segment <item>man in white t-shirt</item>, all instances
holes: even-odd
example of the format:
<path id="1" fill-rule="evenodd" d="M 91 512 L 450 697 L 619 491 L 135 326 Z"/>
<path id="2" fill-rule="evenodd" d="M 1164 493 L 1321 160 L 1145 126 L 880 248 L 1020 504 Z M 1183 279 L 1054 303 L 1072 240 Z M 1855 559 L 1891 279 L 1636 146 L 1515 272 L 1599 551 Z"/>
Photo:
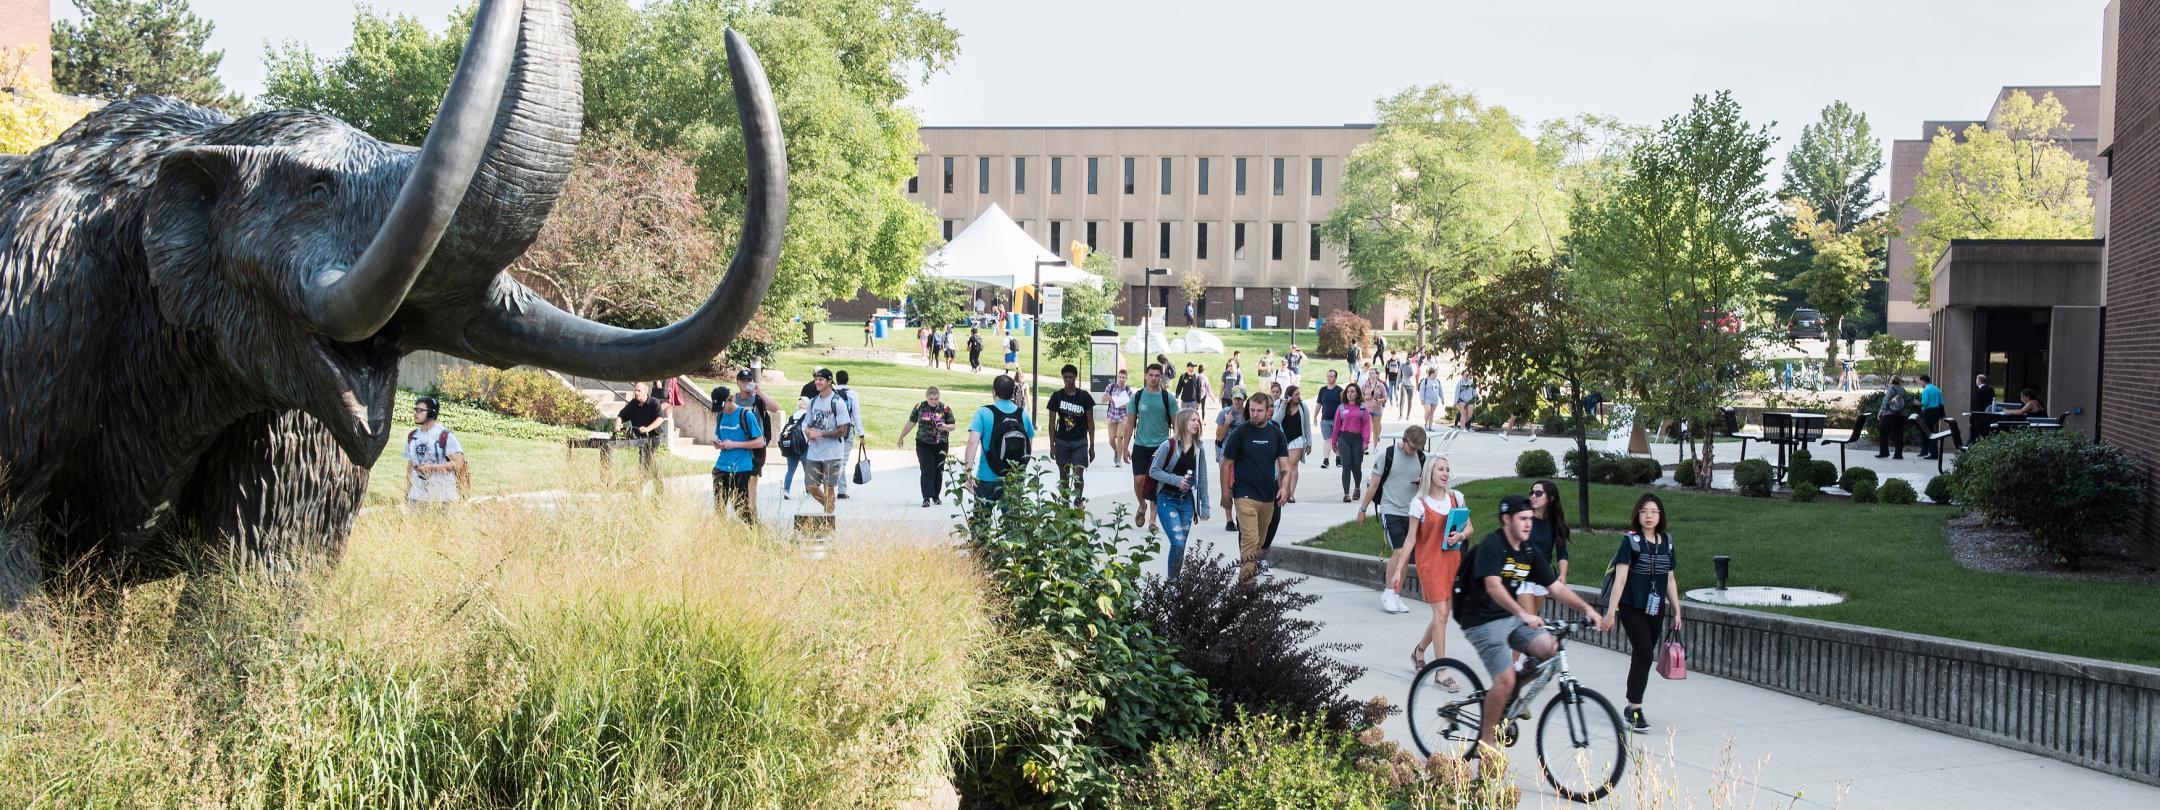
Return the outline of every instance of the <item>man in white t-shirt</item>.
<path id="1" fill-rule="evenodd" d="M 408 434 L 403 453 L 408 469 L 408 503 L 446 503 L 460 500 L 458 478 L 464 463 L 462 448 L 457 438 L 438 422 L 440 403 L 432 397 L 422 397 L 415 404 L 415 419 L 419 426 Z"/>

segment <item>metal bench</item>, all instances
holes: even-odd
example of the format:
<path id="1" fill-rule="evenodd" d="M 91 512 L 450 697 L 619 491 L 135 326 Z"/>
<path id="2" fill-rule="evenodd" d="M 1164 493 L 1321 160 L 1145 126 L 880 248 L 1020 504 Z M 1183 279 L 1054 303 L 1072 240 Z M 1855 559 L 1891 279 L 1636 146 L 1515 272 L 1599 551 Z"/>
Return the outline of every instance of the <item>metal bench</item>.
<path id="1" fill-rule="evenodd" d="M 1741 451 L 1740 460 L 1747 460 L 1747 444 L 1752 441 L 1762 441 L 1764 437 L 1761 433 L 1740 433 L 1736 409 L 1729 407 L 1722 407 L 1719 412 L 1724 426 L 1718 436 L 1726 438 L 1735 438 L 1741 440 Z"/>
<path id="2" fill-rule="evenodd" d="M 1840 438 L 1833 438 L 1827 437 L 1820 440 L 1819 444 L 1826 445 L 1836 444 L 1840 451 L 1839 470 L 1842 479 L 1846 466 L 1846 455 L 1849 444 L 1856 442 L 1864 438 L 1867 421 L 1872 415 L 1863 413 L 1857 418 L 1850 435 Z"/>

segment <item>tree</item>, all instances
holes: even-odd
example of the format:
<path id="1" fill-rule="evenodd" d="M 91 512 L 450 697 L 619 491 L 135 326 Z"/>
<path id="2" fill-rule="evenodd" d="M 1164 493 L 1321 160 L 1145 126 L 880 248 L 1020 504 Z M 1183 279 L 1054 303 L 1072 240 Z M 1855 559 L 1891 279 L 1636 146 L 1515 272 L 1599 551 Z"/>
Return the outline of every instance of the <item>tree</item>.
<path id="1" fill-rule="evenodd" d="M 1095 275 L 1097 280 L 1092 283 L 1061 285 L 1064 291 L 1063 320 L 1043 325 L 1043 331 L 1047 338 L 1045 350 L 1051 357 L 1072 362 L 1083 362 L 1088 356 L 1091 333 L 1099 328 L 1105 314 L 1112 312 L 1120 305 L 1123 286 L 1118 273 L 1115 259 L 1105 252 L 1087 254 L 1081 268 Z"/>
<path id="2" fill-rule="evenodd" d="M 1794 282 L 1804 294 L 1806 301 L 1828 320 L 1826 358 L 1828 366 L 1836 366 L 1844 320 L 1860 311 L 1867 302 L 1867 295 L 1886 274 L 1879 256 L 1889 233 L 1888 217 L 1876 216 L 1862 221 L 1842 232 L 1834 221 L 1823 218 L 1805 198 L 1793 197 L 1786 200 L 1787 221 L 1801 242 L 1805 242 L 1809 266 L 1794 276 Z"/>
<path id="3" fill-rule="evenodd" d="M 706 225 L 708 208 L 696 193 L 696 172 L 680 154 L 640 147 L 619 137 L 604 136 L 584 144 L 555 209 L 531 247 L 510 268 L 515 276 L 566 310 L 579 316 L 625 327 L 642 328 L 666 325 L 696 309 L 717 282 L 725 254 L 718 238 Z"/>
<path id="4" fill-rule="evenodd" d="M 627 0 L 575 0 L 588 134 L 619 134 L 637 145 L 680 153 L 694 168 L 711 227 L 730 243 L 745 200 L 746 171 L 722 37 L 730 26 L 755 44 L 772 83 L 789 152 L 790 210 L 785 254 L 761 308 L 784 319 L 866 290 L 895 297 L 914 279 L 925 248 L 938 238 L 935 216 L 901 194 L 903 183 L 916 172 L 917 121 L 900 102 L 921 78 L 944 67 L 957 54 L 957 35 L 938 13 L 921 10 L 913 0 L 781 0 L 755 4 L 733 0 L 663 0 L 634 6 Z M 386 140 L 417 144 L 430 123 L 470 23 L 470 4 L 453 14 L 449 32 L 435 36 L 409 17 L 386 17 L 363 9 L 355 18 L 353 47 L 335 57 L 321 58 L 292 43 L 271 52 L 267 97 L 276 103 L 335 114 Z"/>
<path id="5" fill-rule="evenodd" d="M 1946 129 L 1937 133 L 1922 164 L 1913 195 L 1906 202 L 1920 212 L 1922 218 L 1905 236 L 1914 253 L 1915 304 L 1927 305 L 1933 266 L 1953 238 L 2078 239 L 2093 236 L 2094 211 L 2089 189 L 2090 165 L 2072 156 L 2062 143 L 2070 128 L 2063 105 L 2049 92 L 2038 103 L 2023 91 L 2015 91 L 1999 105 L 1993 126 L 1969 125 L 1960 138 Z"/>
<path id="6" fill-rule="evenodd" d="M 1572 220 L 1576 289 L 1607 312 L 1617 355 L 1629 360 L 1616 376 L 1641 413 L 1652 419 L 1687 419 L 1697 426 L 1715 425 L 1716 409 L 1726 403 L 1745 378 L 1751 344 L 1761 341 L 1761 330 L 1721 328 L 1729 313 L 1752 311 L 1762 306 L 1765 288 L 1761 257 L 1772 244 L 1767 222 L 1774 209 L 1764 186 L 1771 137 L 1765 128 L 1749 124 L 1728 92 L 1696 97 L 1689 112 L 1667 120 L 1631 151 L 1625 173 L 1604 198 L 1588 201 Z M 1702 443 L 1700 463 L 1705 470 L 1712 462 L 1714 444 Z"/>
<path id="7" fill-rule="evenodd" d="M 964 284 L 925 273 L 918 276 L 908 289 L 906 299 L 906 311 L 909 318 L 921 325 L 937 329 L 962 322 L 968 314 L 967 292 Z"/>
<path id="8" fill-rule="evenodd" d="M 1865 116 L 1841 100 L 1824 107 L 1817 122 L 1808 125 L 1786 159 L 1778 199 L 1801 199 L 1832 234 L 1850 234 L 1870 223 L 1885 236 L 1877 240 L 1872 232 L 1862 245 L 1870 263 L 1880 266 L 1886 258 L 1887 228 L 1876 209 L 1883 196 L 1874 190 L 1873 179 L 1883 165 L 1882 152 Z M 1777 311 L 1783 317 L 1804 303 L 1828 315 L 1835 309 L 1843 316 L 1826 336 L 1832 344 L 1827 358 L 1835 365 L 1836 343 L 1848 318 L 1879 315 L 1883 307 L 1875 299 L 1887 297 L 1887 276 L 1883 273 L 1868 274 L 1846 258 L 1830 260 L 1844 272 L 1813 272 L 1825 266 L 1817 257 L 1819 247 L 1825 243 L 1822 231 L 1796 223 L 1790 206 L 1771 223 L 1778 247 L 1769 266 L 1780 301 Z"/>
<path id="9" fill-rule="evenodd" d="M 1345 163 L 1338 204 L 1321 226 L 1322 237 L 1342 251 L 1357 288 L 1353 307 L 1370 306 L 1379 296 L 1414 295 L 1419 350 L 1428 348 L 1429 313 L 1452 303 L 1482 276 L 1496 272 L 1513 252 L 1546 242 L 1549 231 L 1541 214 L 1559 212 L 1550 166 L 1511 113 L 1440 84 L 1407 89 L 1378 103 L 1374 139 L 1356 148 Z"/>
<path id="10" fill-rule="evenodd" d="M 1179 285 L 1187 300 L 1193 302 L 1196 312 L 1196 318 L 1200 302 L 1203 298 L 1208 287 L 1205 276 L 1196 270 L 1187 272 L 1180 278 Z"/>
<path id="11" fill-rule="evenodd" d="M 55 93 L 51 87 L 27 71 L 24 66 L 36 49 L 30 45 L 0 52 L 0 84 L 11 92 L 0 92 L 0 154 L 25 154 L 52 141 L 92 109 L 92 105 Z"/>
<path id="12" fill-rule="evenodd" d="M 1890 376 L 1898 376 L 1904 373 L 1905 368 L 1913 364 L 1916 358 L 1916 347 L 1911 343 L 1888 333 L 1880 333 L 1870 338 L 1867 344 L 1869 356 L 1881 364 L 1884 373 Z"/>
<path id="13" fill-rule="evenodd" d="M 244 104 L 239 96 L 227 93 L 216 73 L 224 52 L 205 48 L 214 24 L 192 13 L 186 0 L 73 0 L 82 21 L 55 20 L 51 34 L 52 68 L 56 87 L 64 93 L 117 100 L 145 94 L 167 95 L 201 105 L 236 111 Z"/>

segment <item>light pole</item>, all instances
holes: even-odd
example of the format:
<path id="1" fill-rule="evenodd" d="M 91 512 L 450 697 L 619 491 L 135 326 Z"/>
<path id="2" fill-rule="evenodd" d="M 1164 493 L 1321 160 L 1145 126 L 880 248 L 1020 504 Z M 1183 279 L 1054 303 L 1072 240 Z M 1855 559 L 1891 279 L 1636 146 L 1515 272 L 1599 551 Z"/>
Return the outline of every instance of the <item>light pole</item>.
<path id="1" fill-rule="evenodd" d="M 1046 266 L 1070 266 L 1069 261 L 1062 259 L 1044 260 L 1038 259 L 1034 261 L 1034 292 L 1033 297 L 1034 335 L 1031 344 L 1031 379 L 1028 386 L 1030 402 L 1030 420 L 1041 430 L 1037 403 L 1039 376 L 1039 363 L 1040 343 L 1043 338 L 1043 324 L 1040 322 L 1044 292 L 1041 281 L 1041 269 Z"/>

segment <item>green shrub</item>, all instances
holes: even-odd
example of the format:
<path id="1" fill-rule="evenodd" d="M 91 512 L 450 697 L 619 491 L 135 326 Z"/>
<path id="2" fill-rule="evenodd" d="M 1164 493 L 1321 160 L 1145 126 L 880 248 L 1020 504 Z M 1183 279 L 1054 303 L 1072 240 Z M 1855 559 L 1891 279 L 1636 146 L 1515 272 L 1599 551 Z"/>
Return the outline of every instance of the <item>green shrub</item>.
<path id="1" fill-rule="evenodd" d="M 1307 808 L 1516 807 L 1521 793 L 1507 778 L 1472 780 L 1474 765 L 1457 758 L 1437 757 L 1425 762 L 1382 737 L 1375 720 L 1356 733 L 1332 730 L 1318 724 L 1262 715 L 1241 715 L 1208 735 L 1156 745 L 1146 762 L 1123 771 L 1117 806 L 1172 810 L 1200 810 L 1229 807 L 1263 810 L 1303 810 Z M 1504 773 L 1504 756 L 1488 756 L 1486 767 Z"/>
<path id="2" fill-rule="evenodd" d="M 1898 478 L 1891 478 L 1881 484 L 1878 493 L 1881 502 L 1889 504 L 1898 504 L 1903 505 L 1912 504 L 1917 501 L 1918 494 L 1908 482 Z"/>
<path id="3" fill-rule="evenodd" d="M 1924 487 L 1924 493 L 1930 501 L 1937 504 L 1948 505 L 1953 501 L 1953 497 L 1951 475 L 1939 475 L 1930 479 Z"/>
<path id="4" fill-rule="evenodd" d="M 1812 502 L 1816 500 L 1820 492 L 1820 488 L 1811 481 L 1802 480 L 1792 486 L 1790 492 L 1790 499 L 1795 502 Z"/>
<path id="5" fill-rule="evenodd" d="M 1980 510 L 1991 519 L 2009 521 L 2030 534 L 2037 547 L 2063 564 L 2076 568 L 2093 540 L 2124 527 L 2143 506 L 2146 495 L 2145 475 L 2134 459 L 2117 447 L 2092 442 L 2078 432 L 2025 430 L 1995 433 L 1970 445 L 1960 457 L 1958 471 L 1951 482 L 1951 500 Z"/>
<path id="6" fill-rule="evenodd" d="M 1771 493 L 1773 485 L 1773 471 L 1768 461 L 1757 458 L 1742 461 L 1735 465 L 1733 472 L 1735 488 L 1741 494 L 1753 497 L 1768 497 Z"/>
<path id="7" fill-rule="evenodd" d="M 1207 544 L 1196 542 L 1186 550 L 1177 581 L 1151 576 L 1145 579 L 1138 604 L 1139 616 L 1175 646 L 1177 660 L 1204 680 L 1221 716 L 1241 712 L 1273 714 L 1288 719 L 1318 718 L 1331 729 L 1350 729 L 1360 709 L 1359 702 L 1345 697 L 1343 689 L 1363 675 L 1365 669 L 1342 661 L 1361 645 L 1343 643 L 1311 644 L 1322 628 L 1318 622 L 1297 614 L 1320 599 L 1295 590 L 1305 578 L 1284 576 L 1261 579 L 1243 588 L 1236 584 L 1239 566 L 1236 554 L 1219 554 Z"/>
<path id="8" fill-rule="evenodd" d="M 1797 462 L 1792 468 L 1792 480 L 1809 482 L 1820 488 L 1835 485 L 1839 479 L 1839 473 L 1835 463 L 1825 460 L 1809 460 L 1803 464 Z"/>
<path id="9" fill-rule="evenodd" d="M 1696 459 L 1685 459 L 1675 466 L 1674 475 L 1675 482 L 1684 487 L 1696 487 L 1699 483 Z"/>
<path id="10" fill-rule="evenodd" d="M 1878 474 L 1870 468 L 1855 466 L 1848 468 L 1838 481 L 1838 486 L 1850 493 L 1855 490 L 1858 482 L 1864 480 L 1873 485 L 1879 485 L 1880 480 Z"/>
<path id="11" fill-rule="evenodd" d="M 1812 452 L 1804 444 L 1795 448 L 1788 457 L 1788 466 L 1796 468 L 1803 464 L 1814 460 Z"/>
<path id="12" fill-rule="evenodd" d="M 1873 476 L 1856 480 L 1847 489 L 1854 503 L 1875 503 L 1879 501 L 1878 485 Z"/>
<path id="13" fill-rule="evenodd" d="M 1488 429 L 1497 429 L 1506 423 L 1509 414 L 1496 407 L 1479 407 L 1473 413 L 1472 424 L 1477 427 Z M 1481 402 L 1473 404 L 1486 404 L 1481 394 Z"/>
<path id="14" fill-rule="evenodd" d="M 1662 465 L 1652 458 L 1646 457 L 1626 457 L 1620 463 L 1627 483 L 1638 485 L 1646 485 L 1656 482 L 1663 474 Z"/>
<path id="15" fill-rule="evenodd" d="M 1040 716 L 1014 729 L 983 729 L 986 738 L 966 743 L 956 784 L 974 802 L 1007 806 L 1049 804 L 1096 806 L 1112 798 L 1118 764 L 1139 761 L 1156 741 L 1197 734 L 1217 718 L 1204 683 L 1176 658 L 1176 648 L 1151 626 L 1140 606 L 1139 565 L 1152 558 L 1146 553 L 1124 554 L 1121 530 L 1129 518 L 1121 507 L 1109 521 L 1093 521 L 1083 507 L 1069 499 L 1030 497 L 1039 489 L 1037 472 L 1007 475 L 1002 499 L 990 515 L 970 518 L 959 528 L 1006 603 L 1005 621 L 1017 632 L 1044 636 L 1058 676 L 1072 690 L 1067 699 L 1039 708 Z M 948 491 L 956 503 L 978 507 L 961 476 L 953 476 Z"/>
<path id="16" fill-rule="evenodd" d="M 1534 449 L 1521 453 L 1515 463 L 1515 472 L 1517 477 L 1534 479 L 1554 477 L 1557 473 L 1557 467 L 1550 452 L 1542 449 Z"/>
<path id="17" fill-rule="evenodd" d="M 1623 485 L 1646 484 L 1654 481 L 1663 474 L 1653 459 L 1639 459 L 1609 452 L 1591 451 L 1588 478 L 1593 483 Z M 1580 468 L 1580 458 L 1577 450 L 1567 450 L 1564 457 L 1569 477 L 1576 477 L 1574 473 Z M 1639 462 L 1647 462 L 1648 468 Z"/>
<path id="18" fill-rule="evenodd" d="M 582 427 L 598 419 L 599 415 L 581 393 L 546 372 L 528 368 L 497 369 L 475 365 L 463 368 L 443 370 L 435 389 L 441 399 L 541 423 L 566 427 Z"/>

